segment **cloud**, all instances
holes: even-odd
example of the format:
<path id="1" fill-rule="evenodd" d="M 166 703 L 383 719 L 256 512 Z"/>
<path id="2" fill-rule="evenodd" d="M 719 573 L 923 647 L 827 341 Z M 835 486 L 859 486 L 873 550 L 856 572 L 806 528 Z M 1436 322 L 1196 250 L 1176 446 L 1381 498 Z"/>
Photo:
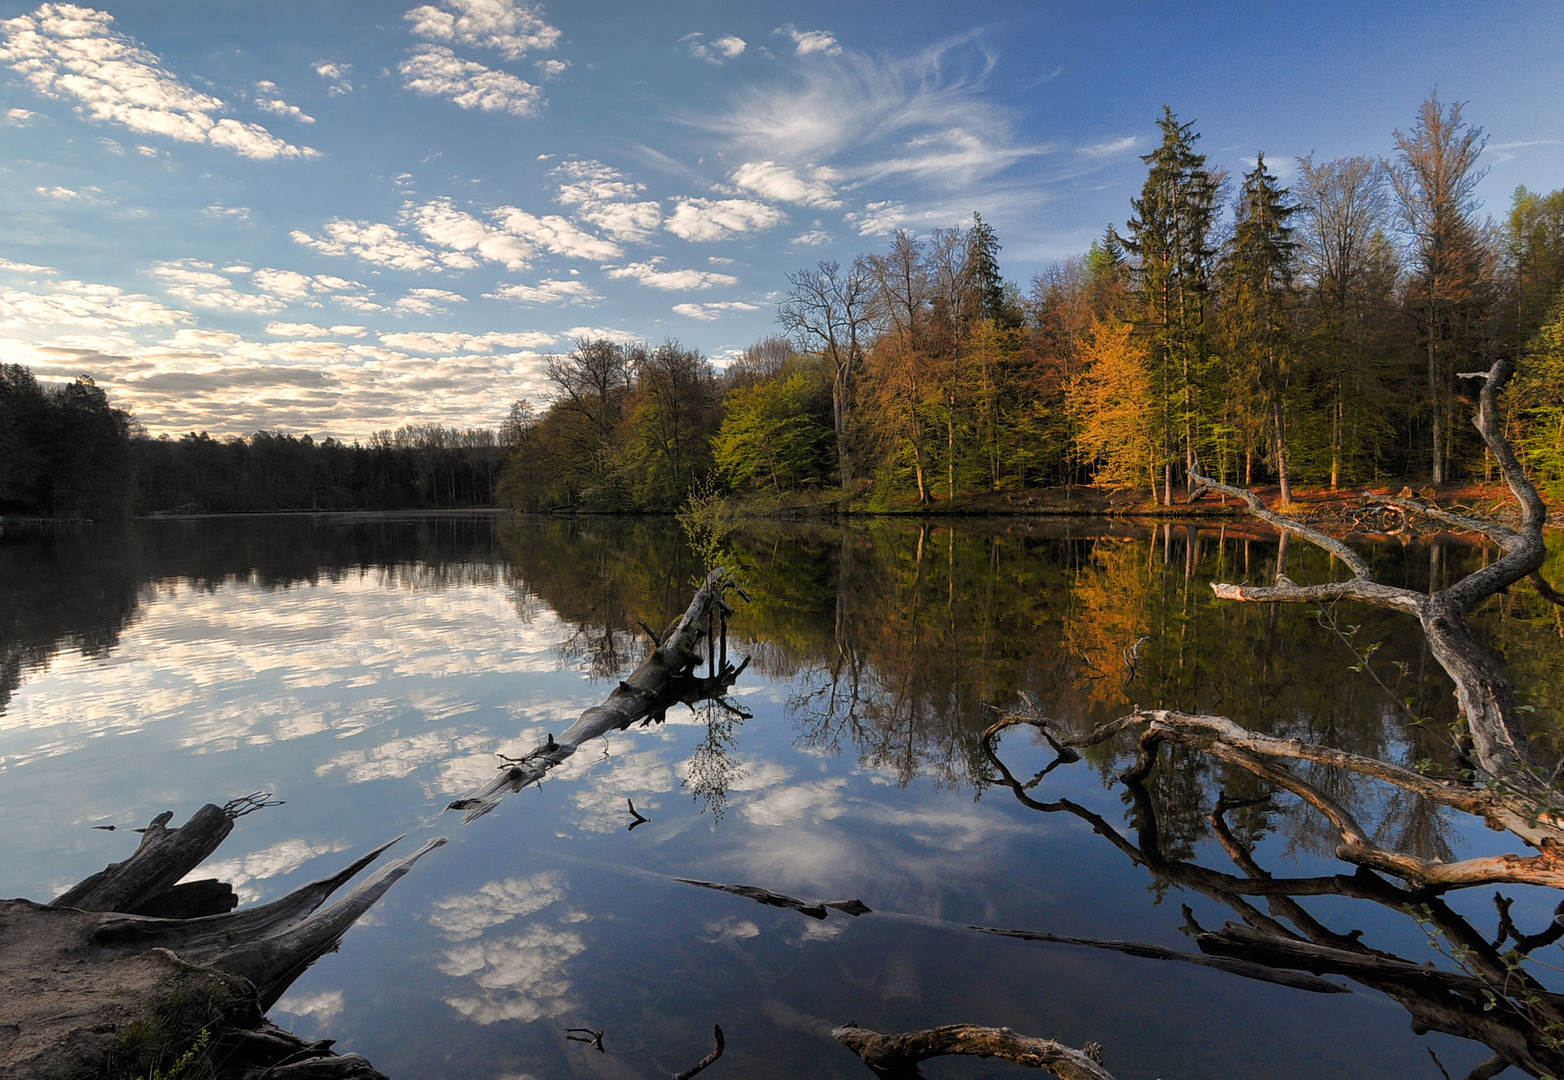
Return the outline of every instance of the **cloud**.
<path id="1" fill-rule="evenodd" d="M 504 112 L 519 116 L 535 116 L 543 104 L 542 91 L 536 86 L 508 73 L 491 69 L 477 62 L 460 58 L 445 46 L 425 45 L 398 66 L 406 87 L 422 95 L 446 98 L 464 109 L 476 108 L 490 112 Z"/>
<path id="2" fill-rule="evenodd" d="M 187 874 L 184 881 L 214 877 L 231 883 L 244 900 L 259 899 L 259 890 L 244 888 L 249 882 L 279 876 L 293 872 L 320 855 L 346 850 L 349 845 L 344 842 L 311 843 L 302 839 L 291 839 L 280 842 L 248 855 L 203 864 Z"/>
<path id="3" fill-rule="evenodd" d="M 490 353 L 496 348 L 527 349 L 544 348 L 555 343 L 557 335 L 544 332 L 489 332 L 477 335 L 458 332 L 444 333 L 432 332 L 380 333 L 379 340 L 389 348 L 429 354 L 450 355 L 460 353 Z"/>
<path id="4" fill-rule="evenodd" d="M 344 1005 L 344 996 L 342 990 L 321 992 L 313 995 L 290 994 L 277 1001 L 273 1008 L 293 1016 L 312 1016 L 320 1023 L 326 1023 L 342 1012 Z"/>
<path id="5" fill-rule="evenodd" d="M 586 304 L 598 301 L 602 298 L 582 282 L 573 279 L 561 280 L 547 279 L 534 286 L 519 283 L 502 285 L 495 292 L 483 294 L 485 299 L 511 300 L 527 304 L 545 305 Z"/>
<path id="6" fill-rule="evenodd" d="M 534 62 L 542 78 L 551 79 L 560 76 L 570 67 L 570 62 L 558 59 L 545 59 Z"/>
<path id="7" fill-rule="evenodd" d="M 308 323 L 282 322 L 271 322 L 266 325 L 265 332 L 270 335 L 281 337 L 322 337 L 326 336 L 345 337 L 364 337 L 368 332 L 366 327 L 355 325 L 334 325 L 328 328 L 324 328 Z"/>
<path id="8" fill-rule="evenodd" d="M 834 171 L 826 168 L 813 169 L 813 178 L 806 180 L 791 169 L 772 161 L 747 162 L 734 171 L 730 179 L 737 185 L 770 200 L 835 209 L 842 205 L 827 180 L 836 178 Z"/>
<path id="9" fill-rule="evenodd" d="M 78 191 L 60 186 L 50 187 L 37 186 L 34 190 L 39 194 L 49 198 L 65 201 L 84 198 Z"/>
<path id="10" fill-rule="evenodd" d="M 529 268 L 533 249 L 529 243 L 519 237 L 491 227 L 455 207 L 449 198 L 441 198 L 420 206 L 410 206 L 403 211 L 403 222 L 413 225 L 425 239 L 436 245 L 457 251 L 474 252 L 485 260 L 502 264 L 513 271 Z"/>
<path id="11" fill-rule="evenodd" d="M 540 7 L 516 3 L 512 0 L 443 0 L 439 6 L 423 5 L 408 11 L 404 17 L 411 25 L 414 35 L 430 40 L 496 49 L 508 59 L 516 59 L 528 52 L 554 48 L 560 38 L 560 31 L 543 20 Z"/>
<path id="12" fill-rule="evenodd" d="M 708 62 L 719 65 L 740 55 L 745 51 L 747 43 L 743 39 L 730 34 L 706 42 L 702 33 L 693 33 L 680 40 L 687 42 L 691 55 Z"/>
<path id="13" fill-rule="evenodd" d="M 465 303 L 466 298 L 454 292 L 431 288 L 414 288 L 405 296 L 393 304 L 393 310 L 402 314 L 410 313 L 427 315 L 445 311 L 448 304 Z"/>
<path id="14" fill-rule="evenodd" d="M 473 893 L 460 894 L 434 902 L 429 921 L 449 938 L 458 941 L 479 937 L 488 929 L 516 918 L 533 914 L 564 898 L 564 881 L 558 872 L 544 871 L 525 878 L 516 877 L 486 883 Z"/>
<path id="15" fill-rule="evenodd" d="M 325 238 L 317 238 L 301 230 L 294 230 L 289 234 L 295 242 L 330 255 L 354 255 L 368 262 L 404 270 L 438 270 L 448 265 L 466 268 L 477 264 L 469 258 L 461 258 L 459 262 L 440 255 L 430 249 L 407 240 L 390 224 L 335 219 L 325 225 Z"/>
<path id="16" fill-rule="evenodd" d="M 715 272 L 692 270 L 662 271 L 657 267 L 663 260 L 660 256 L 649 261 L 631 264 L 621 267 L 604 268 L 610 278 L 635 280 L 650 287 L 672 291 L 708 288 L 717 285 L 729 285 L 738 283 L 737 277 Z"/>
<path id="17" fill-rule="evenodd" d="M 565 162 L 554 170 L 552 174 L 563 179 L 556 199 L 563 205 L 579 207 L 575 216 L 601 229 L 614 240 L 624 242 L 645 242 L 662 222 L 662 212 L 658 202 L 638 198 L 644 187 L 600 162 L 586 160 Z"/>
<path id="18" fill-rule="evenodd" d="M 310 275 L 292 271 L 264 268 L 251 272 L 252 279 L 258 288 L 263 291 L 289 301 L 306 301 L 317 295 L 352 290 L 364 290 L 364 286 L 357 282 L 329 275 Z M 233 267 L 224 269 L 241 273 L 249 272 L 244 267 Z"/>
<path id="19" fill-rule="evenodd" d="M 77 110 L 95 120 L 119 124 L 137 132 L 160 134 L 183 142 L 202 143 L 232 150 L 243 156 L 261 160 L 317 156 L 316 150 L 295 146 L 270 134 L 264 127 L 216 116 L 227 107 L 220 99 L 196 91 L 159 66 L 158 58 L 134 40 L 112 29 L 113 17 L 105 12 L 71 5 L 46 3 L 30 14 L 0 21 L 7 42 L 0 48 L 0 60 L 22 74 L 36 91 L 46 96 L 78 100 Z"/>
<path id="20" fill-rule="evenodd" d="M 741 199 L 713 200 L 695 198 L 681 200 L 665 224 L 666 230 L 689 241 L 714 241 L 769 228 L 786 221 L 786 215 L 776 208 L 753 200 Z"/>
<path id="21" fill-rule="evenodd" d="M 1106 157 L 1113 156 L 1133 150 L 1139 141 L 1138 137 L 1132 136 L 1127 136 L 1122 138 L 1111 140 L 1096 144 L 1076 148 L 1076 153 L 1090 157 Z"/>
<path id="22" fill-rule="evenodd" d="M 332 95 L 352 93 L 353 87 L 347 76 L 351 70 L 351 65 L 346 63 L 320 62 L 314 67 L 317 74 L 333 83 L 329 90 Z"/>
<path id="23" fill-rule="evenodd" d="M 759 310 L 759 305 L 737 301 L 702 303 L 684 303 L 676 305 L 672 309 L 675 314 L 703 321 L 716 321 L 723 313 Z"/>
<path id="24" fill-rule="evenodd" d="M 716 115 L 686 117 L 750 161 L 829 163 L 849 181 L 902 177 L 928 180 L 943 188 L 960 190 L 1052 148 L 1018 142 L 1008 111 L 994 104 L 987 82 L 995 58 L 970 46 L 966 39 L 955 39 L 899 60 L 849 51 L 779 73 L 780 80 L 757 84 L 740 91 L 726 111 Z"/>
<path id="25" fill-rule="evenodd" d="M 557 931 L 534 923 L 522 934 L 493 941 L 476 941 L 450 948 L 437 968 L 448 976 L 470 976 L 479 988 L 478 994 L 445 999 L 465 1018 L 483 1025 L 505 1020 L 527 1022 L 560 1016 L 572 1008 L 570 979 L 566 978 L 568 961 L 587 949 L 580 935 L 573 931 Z"/>
<path id="26" fill-rule="evenodd" d="M 19 273 L 38 274 L 53 274 L 57 271 L 49 267 L 33 264 L 22 263 L 0 258 L 0 270 Z"/>
<path id="27" fill-rule="evenodd" d="M 13 125 L 20 126 L 24 125 L 37 114 L 27 109 L 19 107 L 14 107 L 7 110 L 5 116 L 7 122 Z"/>
<path id="28" fill-rule="evenodd" d="M 552 253 L 572 258 L 598 260 L 614 259 L 622 255 L 622 249 L 618 245 L 581 230 L 567 219 L 558 215 L 546 215 L 539 217 L 515 207 L 500 206 L 491 213 L 502 229 Z"/>
<path id="29" fill-rule="evenodd" d="M 315 119 L 302 111 L 299 107 L 290 105 L 279 97 L 258 97 L 254 101 L 255 105 L 263 111 L 292 118 L 302 123 L 313 124 Z M 257 89 L 264 94 L 276 94 L 276 85 L 268 81 L 263 81 L 257 84 Z"/>
<path id="30" fill-rule="evenodd" d="M 908 218 L 906 207 L 900 203 L 889 201 L 868 202 L 863 212 L 851 212 L 843 216 L 846 221 L 857 226 L 860 235 L 885 235 L 896 231 Z"/>
<path id="31" fill-rule="evenodd" d="M 796 237 L 790 242 L 792 246 L 798 247 L 807 246 L 820 246 L 831 242 L 835 239 L 831 234 L 823 230 L 816 229 L 807 232 Z"/>
<path id="32" fill-rule="evenodd" d="M 807 55 L 815 53 L 821 53 L 828 56 L 835 56 L 841 54 L 842 50 L 834 36 L 824 31 L 799 31 L 793 24 L 789 23 L 777 29 L 772 33 L 788 37 L 794 42 L 797 55 Z"/>
<path id="33" fill-rule="evenodd" d="M 35 293 L 22 290 L 0 290 L 0 326 L 69 326 L 88 328 L 148 327 L 193 321 L 189 313 L 169 308 L 145 296 L 125 293 L 120 289 L 112 286 L 69 280 L 54 283 L 52 293 Z"/>

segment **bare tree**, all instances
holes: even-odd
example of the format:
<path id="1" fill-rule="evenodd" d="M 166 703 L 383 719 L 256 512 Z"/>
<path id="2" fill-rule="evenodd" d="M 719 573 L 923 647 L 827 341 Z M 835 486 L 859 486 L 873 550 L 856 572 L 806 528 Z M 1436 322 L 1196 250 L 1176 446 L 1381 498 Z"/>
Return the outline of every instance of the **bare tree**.
<path id="1" fill-rule="evenodd" d="M 870 324 L 871 278 L 860 259 L 844 272 L 836 261 L 821 261 L 816 270 L 803 270 L 788 275 L 789 295 L 778 307 L 778 319 L 802 348 L 823 353 L 833 365 L 833 418 L 836 435 L 838 474 L 843 484 L 852 478 L 846 425 L 851 407 L 852 382 Z"/>
<path id="2" fill-rule="evenodd" d="M 1399 160 L 1389 172 L 1406 227 L 1414 239 L 1419 263 L 1418 297 L 1427 358 L 1427 390 L 1432 413 L 1432 480 L 1436 484 L 1444 483 L 1450 450 L 1456 364 L 1475 353 L 1476 326 L 1484 312 L 1483 257 L 1480 232 L 1474 220 L 1477 186 L 1487 171 L 1476 164 L 1487 142 L 1481 128 L 1468 127 L 1462 119 L 1463 102 L 1444 107 L 1432 93 L 1423 105 L 1411 134 L 1395 133 Z"/>

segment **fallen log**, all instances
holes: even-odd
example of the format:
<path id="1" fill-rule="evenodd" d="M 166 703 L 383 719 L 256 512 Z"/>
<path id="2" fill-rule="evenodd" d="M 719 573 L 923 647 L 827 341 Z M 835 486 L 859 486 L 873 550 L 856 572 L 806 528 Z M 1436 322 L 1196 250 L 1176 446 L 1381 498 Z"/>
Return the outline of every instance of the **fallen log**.
<path id="1" fill-rule="evenodd" d="M 662 723 L 670 706 L 721 699 L 748 665 L 748 657 L 735 667 L 726 662 L 726 619 L 732 611 L 724 596 L 729 588 L 739 591 L 724 567 L 711 570 L 680 619 L 662 636 L 651 635 L 654 647 L 628 678 L 620 682 L 604 702 L 587 709 L 557 741 L 551 732 L 544 743 L 520 758 L 505 759 L 498 776 L 473 795 L 453 801 L 446 808 L 462 810 L 467 824 L 495 809 L 506 795 L 543 780 L 547 773 L 572 756 L 581 745 L 611 732 L 625 730 L 635 723 Z M 709 661 L 711 674 L 703 678 L 694 673 L 702 661 Z M 709 647 L 706 657 L 698 650 L 703 638 Z M 712 629 L 713 616 L 721 629 Z"/>
<path id="2" fill-rule="evenodd" d="M 277 900 L 244 910 L 221 910 L 188 918 L 154 916 L 140 912 L 183 908 L 208 912 L 232 893 L 224 882 L 175 883 L 214 851 L 232 829 L 234 819 L 265 803 L 250 799 L 203 807 L 178 829 L 168 828 L 173 813 L 160 814 L 147 829 L 136 852 L 66 891 L 46 906 L 23 899 L 0 901 L 0 1074 L 11 1080 L 43 1080 L 63 1076 L 150 1076 L 170 1069 L 181 1055 L 194 1055 L 188 1073 L 226 1080 L 386 1080 L 362 1058 L 332 1053 L 330 1041 L 304 1041 L 265 1020 L 265 1012 L 316 959 L 337 947 L 343 934 L 421 857 L 446 841 L 432 838 L 415 853 L 386 866 L 331 907 L 318 911 L 327 898 L 391 846 L 383 844 L 332 876 L 305 885 Z"/>
<path id="3" fill-rule="evenodd" d="M 836 909 L 854 917 L 873 911 L 859 899 L 810 902 L 755 886 L 716 883 L 693 879 L 675 878 L 678 882 L 746 897 L 764 905 L 794 910 L 812 918 L 824 920 L 828 915 L 827 909 Z"/>

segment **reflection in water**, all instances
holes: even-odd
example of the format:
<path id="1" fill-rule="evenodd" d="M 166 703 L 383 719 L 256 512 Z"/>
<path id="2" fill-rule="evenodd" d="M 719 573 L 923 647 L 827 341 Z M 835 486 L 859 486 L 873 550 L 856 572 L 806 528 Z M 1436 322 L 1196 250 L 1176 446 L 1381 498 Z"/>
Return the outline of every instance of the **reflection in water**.
<path id="1" fill-rule="evenodd" d="M 671 712 L 667 725 L 586 747 L 550 781 L 564 810 L 557 826 L 598 842 L 624 836 L 627 796 L 655 822 L 633 836 L 650 851 L 686 794 L 733 811 L 722 829 L 744 830 L 745 881 L 830 896 L 892 866 L 933 882 L 985 864 L 998 844 L 1033 836 L 1046 854 L 1057 833 L 1001 814 L 992 786 L 1007 779 L 985 752 L 981 733 L 1024 692 L 1068 734 L 1080 734 L 1139 705 L 1224 714 L 1257 731 L 1447 771 L 1452 688 L 1407 619 L 1344 604 L 1327 611 L 1218 603 L 1208 580 L 1268 580 L 1280 555 L 1273 538 L 1244 529 L 1064 522 L 938 525 L 878 520 L 846 528 L 804 525 L 759 528 L 735 539 L 752 602 L 740 605 L 732 627 L 792 720 L 798 753 L 785 764 L 754 752 L 761 733 L 730 714 Z M 619 678 L 645 654 L 643 623 L 664 627 L 684 609 L 697 567 L 671 523 L 642 519 L 504 520 L 459 517 L 143 522 L 0 540 L 0 735 L 0 773 L 181 715 L 177 744 L 206 754 L 323 740 L 307 769 L 324 784 L 367 785 L 408 778 L 441 802 L 494 777 L 495 751 L 535 745 L 601 696 L 601 685 L 543 685 L 489 727 L 471 722 L 479 703 L 457 675 L 578 671 L 592 678 Z M 1190 926 L 1201 949 L 1307 971 L 1299 949 L 1327 949 L 1310 962 L 1391 994 L 1425 1027 L 1478 1039 L 1525 1039 L 1528 1003 L 1482 1010 L 1481 981 L 1505 975 L 1517 934 L 1482 938 L 1474 912 L 1327 868 L 1308 909 L 1279 869 L 1332 859 L 1339 838 L 1319 814 L 1297 802 L 1269 799 L 1250 775 L 1171 746 L 1145 779 L 1121 787 L 1131 828 L 1094 820 L 1120 837 L 1114 857 L 1150 869 L 1154 899 L 1194 893 L 1217 900 L 1266 936 Z M 558 870 L 506 865 L 428 907 L 439 971 L 457 982 L 436 997 L 479 1024 L 564 1017 L 584 999 L 593 943 Z M 1479 612 L 1478 629 L 1506 659 L 1546 743 L 1564 718 L 1564 621 L 1519 588 Z M 1318 765 L 1299 764 L 1298 776 L 1356 815 L 1382 845 L 1446 862 L 1476 843 L 1461 820 L 1425 801 Z M 1414 914 L 1440 943 L 1439 970 L 1411 987 L 1360 965 L 1407 954 L 1360 943 L 1351 907 Z M 1454 542 L 1373 549 L 1380 580 L 1424 589 L 1492 558 L 1483 548 Z M 341 841 L 284 836 L 232 869 L 254 885 Z M 886 963 L 872 995 L 890 1003 L 934 1001 L 931 960 Z M 1132 760 L 1132 741 L 1084 747 L 1082 763 L 1024 788 L 1025 798 L 1049 806 L 1045 793 L 1067 773 L 1092 770 L 1109 784 Z M 728 950 L 765 940 L 761 918 L 700 919 L 693 931 Z M 985 798 L 888 802 L 867 798 L 863 785 L 913 786 L 923 778 Z M 283 1004 L 294 1016 L 339 1019 L 353 1010 L 354 993 L 319 987 Z M 18 691 L 48 671 L 71 674 L 72 695 L 53 701 Z M 120 666 L 116 649 L 127 636 L 151 643 L 162 663 Z M 1294 547 L 1286 556 L 1294 577 L 1324 574 L 1323 556 Z M 306 607 L 303 585 L 331 583 L 330 604 Z M 1141 910 L 1137 881 L 1116 910 Z M 1024 883 L 1034 870 L 1020 860 L 1008 872 Z M 789 947 L 819 942 L 794 927 Z M 858 765 L 824 768 L 839 753 Z"/>

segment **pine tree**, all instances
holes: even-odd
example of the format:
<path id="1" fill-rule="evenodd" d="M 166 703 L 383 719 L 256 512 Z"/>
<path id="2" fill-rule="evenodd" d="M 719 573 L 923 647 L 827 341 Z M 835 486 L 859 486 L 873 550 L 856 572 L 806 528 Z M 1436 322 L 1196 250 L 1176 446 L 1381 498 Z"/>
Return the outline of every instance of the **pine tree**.
<path id="1" fill-rule="evenodd" d="M 1171 504 L 1175 459 L 1181 451 L 1186 469 L 1195 457 L 1205 424 L 1200 391 L 1206 367 L 1205 305 L 1210 289 L 1211 250 L 1210 235 L 1220 183 L 1205 166 L 1205 156 L 1194 152 L 1193 122 L 1181 124 L 1167 106 L 1159 125 L 1164 139 L 1158 148 L 1141 159 L 1151 167 L 1140 198 L 1131 201 L 1135 216 L 1127 224 L 1131 235 L 1122 242 L 1135 261 L 1133 278 L 1136 300 L 1135 328 L 1147 341 L 1156 414 L 1156 440 L 1160 445 L 1164 504 Z"/>
<path id="2" fill-rule="evenodd" d="M 1290 319 L 1294 298 L 1295 244 L 1288 220 L 1297 210 L 1287 202 L 1288 192 L 1266 168 L 1262 153 L 1253 171 L 1246 173 L 1235 209 L 1235 226 L 1220 263 L 1221 320 L 1227 363 L 1241 409 L 1252 430 L 1260 428 L 1271 447 L 1271 457 L 1279 479 L 1283 506 L 1292 501 L 1287 452 L 1288 402 L 1296 349 Z"/>

